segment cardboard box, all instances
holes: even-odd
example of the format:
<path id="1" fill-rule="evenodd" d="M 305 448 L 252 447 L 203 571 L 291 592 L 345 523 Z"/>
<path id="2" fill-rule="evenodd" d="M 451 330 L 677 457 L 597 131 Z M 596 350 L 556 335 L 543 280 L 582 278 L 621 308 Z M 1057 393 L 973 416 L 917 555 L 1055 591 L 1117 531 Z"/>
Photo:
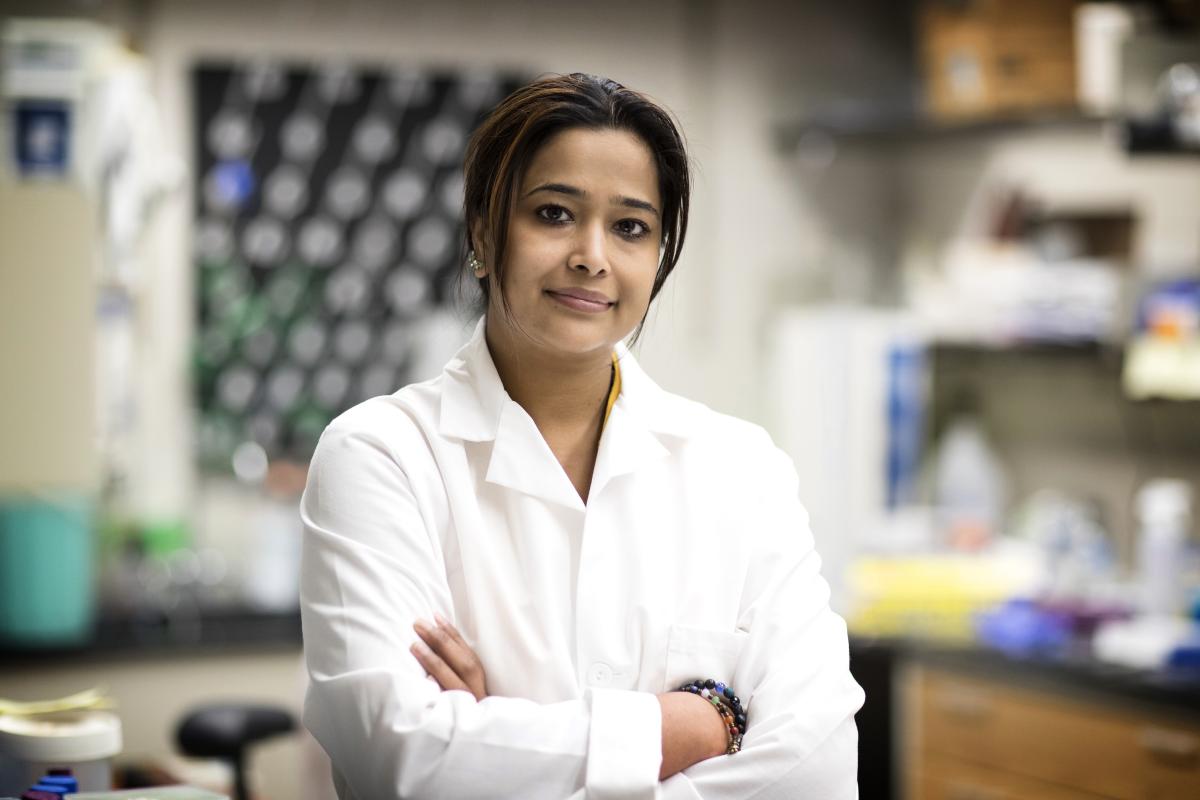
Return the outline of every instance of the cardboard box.
<path id="1" fill-rule="evenodd" d="M 1076 95 L 1073 12 L 1077 0 L 927 0 L 921 5 L 918 34 L 928 113 L 935 118 L 949 121 L 1019 116 L 1024 113 L 1074 108 Z"/>

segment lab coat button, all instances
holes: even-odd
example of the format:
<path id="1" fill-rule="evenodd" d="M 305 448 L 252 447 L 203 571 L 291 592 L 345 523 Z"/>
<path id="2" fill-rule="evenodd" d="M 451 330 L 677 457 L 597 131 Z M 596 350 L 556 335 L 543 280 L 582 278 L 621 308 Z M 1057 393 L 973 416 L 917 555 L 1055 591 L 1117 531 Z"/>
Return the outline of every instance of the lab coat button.
<path id="1" fill-rule="evenodd" d="M 613 677 L 613 671 L 611 666 L 603 662 L 596 662 L 590 666 L 587 677 L 589 685 L 594 686 L 607 686 L 611 681 Z"/>

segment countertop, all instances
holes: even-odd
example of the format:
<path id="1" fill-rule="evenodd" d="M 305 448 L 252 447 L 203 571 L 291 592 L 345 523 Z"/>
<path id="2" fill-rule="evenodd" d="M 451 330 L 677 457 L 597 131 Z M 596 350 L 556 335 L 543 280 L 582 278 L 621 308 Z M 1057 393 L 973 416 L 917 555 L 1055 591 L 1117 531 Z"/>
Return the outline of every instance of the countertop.
<path id="1" fill-rule="evenodd" d="M 124 661 L 227 653 L 300 650 L 302 642 L 299 611 L 266 612 L 242 609 L 224 609 L 174 616 L 103 617 L 97 620 L 89 637 L 78 643 L 41 645 L 0 641 L 0 670 L 8 668 L 28 668 L 36 663 L 55 660 Z"/>
<path id="2" fill-rule="evenodd" d="M 890 658 L 1002 682 L 1108 704 L 1129 705 L 1152 709 L 1168 715 L 1185 717 L 1192 721 L 1200 721 L 1200 671 L 1178 672 L 1140 670 L 1101 662 L 1084 652 L 1016 656 L 982 646 L 949 644 L 916 639 L 885 637 L 851 636 L 851 660 Z"/>

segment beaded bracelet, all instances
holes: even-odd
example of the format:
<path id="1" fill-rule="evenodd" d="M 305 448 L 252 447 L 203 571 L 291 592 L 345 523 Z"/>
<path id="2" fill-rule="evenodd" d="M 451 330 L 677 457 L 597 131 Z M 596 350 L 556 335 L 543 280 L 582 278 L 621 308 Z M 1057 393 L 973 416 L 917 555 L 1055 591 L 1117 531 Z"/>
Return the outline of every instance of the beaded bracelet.
<path id="1" fill-rule="evenodd" d="M 739 752 L 746 727 L 746 716 L 739 697 L 735 693 L 732 687 L 712 679 L 700 679 L 680 686 L 677 690 L 697 694 L 710 702 L 720 714 L 727 729 L 728 739 L 727 756 Z"/>

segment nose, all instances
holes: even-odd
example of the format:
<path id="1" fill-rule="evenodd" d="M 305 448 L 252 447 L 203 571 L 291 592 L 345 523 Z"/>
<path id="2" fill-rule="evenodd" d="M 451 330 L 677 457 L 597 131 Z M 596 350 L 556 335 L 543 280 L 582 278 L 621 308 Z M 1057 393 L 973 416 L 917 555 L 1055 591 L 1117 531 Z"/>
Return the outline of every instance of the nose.
<path id="1" fill-rule="evenodd" d="M 593 277 L 605 274 L 609 270 L 606 231 L 602 223 L 577 226 L 577 235 L 573 239 L 571 252 L 568 258 L 567 266 L 570 270 L 584 272 Z"/>

